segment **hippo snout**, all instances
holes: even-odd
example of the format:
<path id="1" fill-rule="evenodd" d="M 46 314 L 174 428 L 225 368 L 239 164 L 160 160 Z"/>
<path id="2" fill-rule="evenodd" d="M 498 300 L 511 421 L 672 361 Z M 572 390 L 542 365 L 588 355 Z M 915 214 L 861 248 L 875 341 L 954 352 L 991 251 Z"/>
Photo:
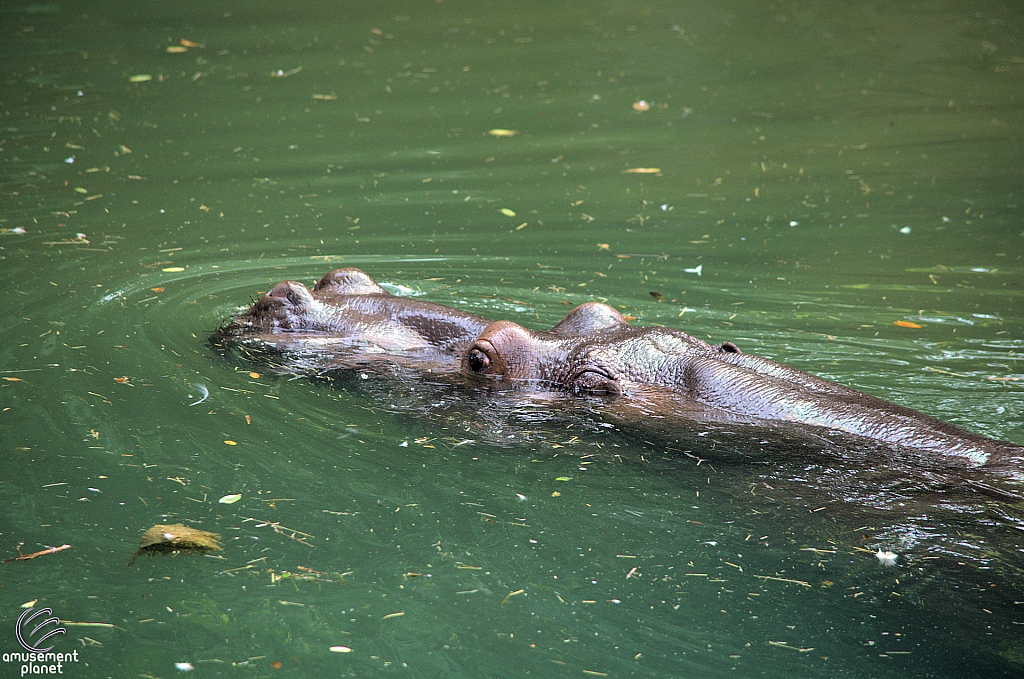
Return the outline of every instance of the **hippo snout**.
<path id="1" fill-rule="evenodd" d="M 302 306 L 313 301 L 313 297 L 309 290 L 302 284 L 295 281 L 286 280 L 277 283 L 265 296 L 272 299 L 286 301 L 294 306 Z"/>

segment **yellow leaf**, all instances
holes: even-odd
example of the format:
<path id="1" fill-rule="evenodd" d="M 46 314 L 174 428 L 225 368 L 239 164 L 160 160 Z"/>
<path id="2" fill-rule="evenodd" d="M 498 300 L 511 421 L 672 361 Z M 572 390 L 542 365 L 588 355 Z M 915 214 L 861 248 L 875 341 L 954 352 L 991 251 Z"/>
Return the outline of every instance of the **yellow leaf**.
<path id="1" fill-rule="evenodd" d="M 237 444 L 238 443 L 232 440 L 225 440 L 224 443 L 230 446 L 236 446 Z"/>
<path id="2" fill-rule="evenodd" d="M 496 128 L 498 129 L 492 129 L 488 131 L 488 134 L 499 137 L 510 137 L 515 135 L 518 133 L 516 130 L 504 129 Z"/>
<path id="3" fill-rule="evenodd" d="M 136 83 L 144 82 L 152 80 L 152 75 L 146 74 L 137 74 L 139 75 L 134 75 L 129 78 L 129 82 Z"/>
<path id="4" fill-rule="evenodd" d="M 516 214 L 513 210 L 506 208 L 501 208 L 500 212 L 504 215 L 509 217 L 513 217 L 517 215 Z"/>
<path id="5" fill-rule="evenodd" d="M 623 171 L 623 173 L 648 174 L 657 173 L 661 173 L 661 168 L 647 167 L 638 167 L 636 168 L 630 168 Z"/>
<path id="6" fill-rule="evenodd" d="M 184 53 L 188 51 L 188 48 L 185 46 L 172 46 L 167 46 L 166 51 L 168 53 Z"/>

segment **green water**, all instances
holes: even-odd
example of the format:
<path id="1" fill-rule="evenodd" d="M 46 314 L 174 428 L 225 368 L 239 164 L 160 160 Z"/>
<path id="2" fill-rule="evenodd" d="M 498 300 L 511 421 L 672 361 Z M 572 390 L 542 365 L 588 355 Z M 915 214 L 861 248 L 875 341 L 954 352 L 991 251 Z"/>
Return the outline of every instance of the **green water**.
<path id="1" fill-rule="evenodd" d="M 218 324 L 282 278 L 310 283 L 337 266 L 358 266 L 394 290 L 537 328 L 549 327 L 580 301 L 605 300 L 631 315 L 779 360 L 998 438 L 1024 443 L 1022 273 L 1024 18 L 1016 2 L 731 2 L 473 3 L 445 2 L 5 3 L 0 10 L 0 273 L 8 309 L 0 342 L 0 557 L 70 543 L 70 550 L 0 566 L 0 652 L 18 651 L 14 631 L 21 604 L 37 600 L 70 624 L 54 650 L 80 653 L 66 674 L 95 677 L 174 677 L 177 663 L 193 663 L 196 676 L 586 677 L 996 677 L 1024 673 L 1024 581 L 1020 506 L 915 494 L 911 478 L 904 493 L 850 500 L 823 481 L 804 494 L 801 478 L 828 478 L 828 459 L 702 465 L 633 436 L 502 412 L 486 436 L 465 433 L 482 401 L 423 384 L 428 398 L 398 403 L 401 384 L 331 384 L 277 378 L 211 353 L 205 339 Z M 128 561 L 146 527 L 179 521 L 223 535 L 224 552 Z M 884 568 L 871 553 L 881 547 L 899 553 L 896 567 Z"/>

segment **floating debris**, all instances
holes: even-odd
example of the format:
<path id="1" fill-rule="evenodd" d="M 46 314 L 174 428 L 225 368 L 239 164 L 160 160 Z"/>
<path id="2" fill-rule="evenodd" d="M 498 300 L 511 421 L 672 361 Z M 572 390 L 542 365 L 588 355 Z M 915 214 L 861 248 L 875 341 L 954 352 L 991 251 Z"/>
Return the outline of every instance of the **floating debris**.
<path id="1" fill-rule="evenodd" d="M 519 133 L 515 130 L 495 128 L 488 131 L 488 134 L 493 136 L 500 137 L 510 137 Z"/>
<path id="2" fill-rule="evenodd" d="M 145 553 L 151 556 L 156 553 L 177 552 L 203 552 L 223 549 L 220 542 L 221 536 L 215 533 L 192 528 L 179 523 L 171 525 L 158 524 L 145 531 L 142 536 L 139 549 L 134 553 L 128 563 L 130 567 L 139 555 Z"/>
<path id="3" fill-rule="evenodd" d="M 641 112 L 645 112 L 650 110 L 651 106 L 646 100 L 640 100 L 634 103 L 630 106 L 636 111 Z"/>
<path id="4" fill-rule="evenodd" d="M 206 400 L 209 396 L 209 392 L 206 386 L 200 383 L 196 383 L 191 386 L 196 387 L 202 397 L 198 400 L 188 404 L 191 407 L 199 404 Z"/>
<path id="5" fill-rule="evenodd" d="M 875 554 L 882 566 L 894 566 L 898 557 L 896 553 L 889 551 L 883 551 L 880 547 Z"/>

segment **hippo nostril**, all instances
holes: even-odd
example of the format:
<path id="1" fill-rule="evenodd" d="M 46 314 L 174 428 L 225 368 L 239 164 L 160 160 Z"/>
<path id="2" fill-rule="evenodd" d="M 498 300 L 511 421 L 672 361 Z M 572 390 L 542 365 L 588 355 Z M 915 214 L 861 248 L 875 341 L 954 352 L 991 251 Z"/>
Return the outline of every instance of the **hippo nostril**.
<path id="1" fill-rule="evenodd" d="M 473 372 L 483 372 L 489 367 L 491 362 L 489 358 L 485 353 L 478 349 L 472 349 L 469 354 L 468 359 L 468 365 Z"/>

